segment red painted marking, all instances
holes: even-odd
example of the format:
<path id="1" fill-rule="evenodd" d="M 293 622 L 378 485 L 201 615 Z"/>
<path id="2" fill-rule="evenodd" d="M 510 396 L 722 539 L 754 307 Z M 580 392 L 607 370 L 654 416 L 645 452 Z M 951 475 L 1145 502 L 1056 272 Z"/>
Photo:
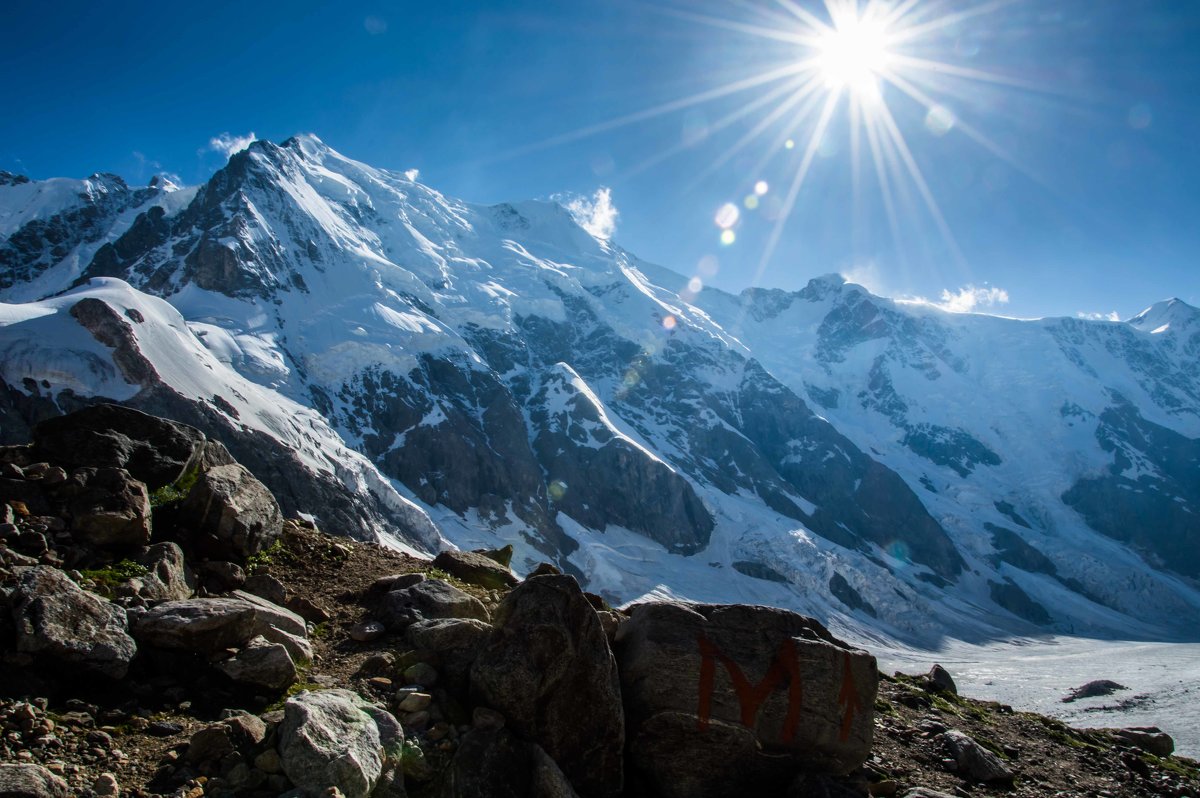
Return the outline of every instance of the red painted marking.
<path id="1" fill-rule="evenodd" d="M 843 706 L 844 712 L 839 736 L 841 742 L 846 742 L 850 736 L 854 716 L 856 712 L 862 709 L 851 667 L 850 655 L 847 651 L 844 656 L 843 678 L 838 700 L 839 704 Z"/>
<path id="2" fill-rule="evenodd" d="M 783 742 L 790 742 L 794 737 L 799 724 L 803 696 L 799 664 L 793 640 L 788 639 L 783 642 L 762 680 L 756 684 L 751 684 L 738 665 L 701 634 L 698 641 L 701 658 L 699 685 L 698 727 L 702 732 L 708 728 L 714 687 L 716 662 L 720 662 L 728 673 L 740 706 L 740 723 L 754 730 L 758 712 L 762 704 L 777 688 L 788 687 L 788 710 L 785 716 L 783 730 Z"/>

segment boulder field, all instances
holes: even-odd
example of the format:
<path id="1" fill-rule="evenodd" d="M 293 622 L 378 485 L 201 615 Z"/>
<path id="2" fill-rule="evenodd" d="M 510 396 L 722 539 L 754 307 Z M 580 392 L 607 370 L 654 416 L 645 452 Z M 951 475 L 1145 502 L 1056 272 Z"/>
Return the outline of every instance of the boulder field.
<path id="1" fill-rule="evenodd" d="M 30 445 L 0 448 L 0 789 L 0 796 L 342 796 L 346 798 L 683 798 L 924 795 L 1038 789 L 1059 779 L 1092 792 L 1113 794 L 1194 795 L 1200 779 L 1193 762 L 1170 756 L 1169 738 L 1152 728 L 1086 733 L 956 696 L 952 676 L 938 666 L 926 677 L 883 677 L 870 654 L 838 640 L 817 620 L 770 607 L 651 601 L 616 610 L 547 563 L 523 579 L 508 569 L 512 550 L 442 551 L 432 562 L 327 535 L 308 522 L 284 519 L 271 493 L 221 447 L 192 428 L 116 406 L 97 406 L 42 424 Z M 1049 745 L 1092 758 L 1053 768 Z"/>

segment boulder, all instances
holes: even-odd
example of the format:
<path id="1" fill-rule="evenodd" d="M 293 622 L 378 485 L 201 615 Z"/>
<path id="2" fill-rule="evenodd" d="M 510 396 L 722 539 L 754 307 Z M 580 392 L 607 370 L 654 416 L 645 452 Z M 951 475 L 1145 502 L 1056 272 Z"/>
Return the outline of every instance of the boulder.
<path id="1" fill-rule="evenodd" d="M 242 588 L 247 578 L 244 570 L 238 564 L 221 560 L 208 560 L 200 563 L 196 569 L 199 573 L 208 592 L 214 594 L 224 593 Z"/>
<path id="2" fill-rule="evenodd" d="M 95 469 L 82 469 L 74 474 L 67 506 L 71 519 L 71 529 L 76 538 L 99 547 L 145 546 L 151 538 L 151 508 L 146 485 L 136 480 L 124 469 L 112 467 Z"/>
<path id="3" fill-rule="evenodd" d="M 625 727 L 617 665 L 598 617 L 573 576 L 551 575 L 528 579 L 508 594 L 497 610 L 492 633 L 475 660 L 470 676 L 472 692 L 482 703 L 504 714 L 509 728 L 542 748 L 556 761 L 578 793 L 585 798 L 619 795 L 622 790 Z"/>
<path id="4" fill-rule="evenodd" d="M 437 579 L 426 579 L 410 586 L 390 591 L 381 599 L 377 616 L 392 631 L 401 631 L 419 620 L 445 618 L 472 618 L 484 621 L 490 620 L 486 607 L 477 599 L 443 580 Z"/>
<path id="5" fill-rule="evenodd" d="M 295 613 L 285 608 L 256 595 L 240 590 L 234 590 L 230 595 L 254 607 L 256 616 L 255 634 L 265 634 L 267 629 L 272 626 L 294 635 L 306 637 L 307 629 L 304 619 Z"/>
<path id="6" fill-rule="evenodd" d="M 247 577 L 243 587 L 244 591 L 260 597 L 276 605 L 282 606 L 286 600 L 287 594 L 285 586 L 275 577 L 269 574 L 256 574 Z"/>
<path id="7" fill-rule="evenodd" d="M 282 529 L 282 516 L 278 503 L 268 489 L 243 466 L 235 463 L 211 468 L 201 474 L 183 502 L 182 512 L 195 526 L 196 538 L 193 545 L 202 553 L 212 557 L 243 560 L 265 549 L 280 537 Z"/>
<path id="8" fill-rule="evenodd" d="M 449 550 L 439 553 L 431 565 L 465 582 L 483 587 L 490 590 L 502 590 L 516 585 L 519 581 L 509 568 L 482 554 L 466 551 L 456 551 Z"/>
<path id="9" fill-rule="evenodd" d="M 133 617 L 130 630 L 139 644 L 159 648 L 210 653 L 240 646 L 255 635 L 257 614 L 256 607 L 236 598 L 198 598 L 164 603 Z"/>
<path id="10" fill-rule="evenodd" d="M 512 544 L 506 544 L 505 546 L 495 549 L 475 549 L 474 553 L 482 555 L 490 559 L 507 568 L 511 568 L 511 562 L 514 552 L 514 548 Z"/>
<path id="11" fill-rule="evenodd" d="M 928 682 L 935 691 L 948 693 L 957 695 L 957 688 L 952 676 L 944 667 L 939 664 L 934 664 L 927 675 Z"/>
<path id="12" fill-rule="evenodd" d="M 295 681 L 297 674 L 296 666 L 287 648 L 283 645 L 271 642 L 261 635 L 253 638 L 239 651 L 231 657 L 219 663 L 216 668 L 235 682 L 262 687 L 272 691 L 283 690 Z"/>
<path id="13" fill-rule="evenodd" d="M 137 557 L 137 562 L 146 567 L 149 573 L 139 578 L 142 585 L 139 595 L 151 601 L 160 601 L 183 600 L 191 597 L 195 590 L 195 578 L 186 564 L 182 549 L 176 543 L 166 542 L 152 545 Z"/>
<path id="14" fill-rule="evenodd" d="M 388 771 L 394 771 L 398 765 L 403 745 L 403 731 L 395 718 L 347 690 L 334 689 L 316 692 L 303 692 L 289 699 L 284 706 L 284 719 L 279 729 L 278 748 L 282 770 L 307 796 L 324 796 L 330 788 L 336 788 L 347 798 L 367 798 Z"/>
<path id="15" fill-rule="evenodd" d="M 33 429 L 34 451 L 37 456 L 71 469 L 81 467 L 110 467 L 123 469 L 152 490 L 174 483 L 189 470 L 198 466 L 206 451 L 206 438 L 199 430 L 118 405 L 101 404 L 43 421 Z"/>
<path id="16" fill-rule="evenodd" d="M 441 795 L 445 798 L 578 798 L 577 794 L 557 764 L 540 746 L 522 741 L 502 726 L 475 727 L 463 737 L 458 751 L 443 776 Z"/>
<path id="17" fill-rule="evenodd" d="M 47 566 L 37 566 L 24 573 L 10 600 L 16 633 L 18 651 L 42 655 L 55 664 L 116 679 L 124 678 L 136 651 L 136 644 L 127 632 L 127 619 L 124 609 L 80 588 L 61 571 Z"/>
<path id="18" fill-rule="evenodd" d="M 71 794 L 66 782 L 40 765 L 32 764 L 0 764 L 0 798 L 68 798 Z"/>
<path id="19" fill-rule="evenodd" d="M 1170 756 L 1174 751 L 1174 741 L 1172 737 L 1157 727 L 1132 727 L 1115 731 L 1115 736 L 1140 749 L 1155 756 L 1162 757 Z"/>
<path id="20" fill-rule="evenodd" d="M 664 796 L 715 796 L 723 794 L 721 786 L 697 784 L 691 793 L 676 785 L 692 781 L 691 771 L 722 747 L 713 742 L 714 735 L 734 752 L 724 758 L 721 766 L 738 774 L 739 790 L 763 793 L 779 789 L 776 758 L 789 762 L 789 767 L 840 776 L 860 766 L 870 753 L 878 675 L 875 658 L 836 639 L 817 621 L 791 612 L 767 607 L 655 602 L 635 606 L 616 632 L 616 644 L 634 768 Z"/>
<path id="21" fill-rule="evenodd" d="M 973 780 L 986 783 L 991 782 L 1012 782 L 1014 774 L 997 755 L 980 745 L 973 739 L 967 735 L 955 730 L 950 730 L 940 736 L 941 742 L 956 762 L 958 774 Z"/>
<path id="22" fill-rule="evenodd" d="M 1060 700 L 1064 703 L 1070 703 L 1081 699 L 1106 696 L 1130 688 L 1111 680 L 1102 679 L 1092 681 L 1071 690 L 1068 695 Z"/>
<path id="23" fill-rule="evenodd" d="M 410 644 L 417 649 L 437 652 L 441 670 L 452 687 L 466 688 L 471 667 L 492 631 L 492 626 L 477 619 L 432 619 L 417 622 L 408 627 L 407 633 Z"/>

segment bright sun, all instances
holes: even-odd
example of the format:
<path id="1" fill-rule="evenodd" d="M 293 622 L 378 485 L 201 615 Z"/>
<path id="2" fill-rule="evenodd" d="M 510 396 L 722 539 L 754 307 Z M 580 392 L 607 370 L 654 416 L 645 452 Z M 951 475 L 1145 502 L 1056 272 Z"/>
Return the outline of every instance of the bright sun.
<path id="1" fill-rule="evenodd" d="M 881 21 L 846 15 L 835 21 L 835 26 L 822 32 L 816 46 L 816 65 L 822 79 L 829 88 L 835 90 L 847 89 L 861 100 L 877 98 L 879 93 L 879 76 L 887 68 L 889 59 L 887 30 Z"/>

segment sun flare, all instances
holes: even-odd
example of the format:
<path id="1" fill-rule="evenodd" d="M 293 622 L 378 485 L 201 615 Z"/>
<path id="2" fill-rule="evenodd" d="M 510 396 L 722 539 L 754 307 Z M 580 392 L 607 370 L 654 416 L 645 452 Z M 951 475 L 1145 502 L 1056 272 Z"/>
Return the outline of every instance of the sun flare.
<path id="1" fill-rule="evenodd" d="M 821 34 L 817 46 L 816 64 L 822 79 L 830 89 L 846 89 L 864 100 L 878 97 L 880 76 L 887 68 L 890 57 L 887 27 L 880 21 L 854 16 L 842 16 L 832 27 Z"/>

